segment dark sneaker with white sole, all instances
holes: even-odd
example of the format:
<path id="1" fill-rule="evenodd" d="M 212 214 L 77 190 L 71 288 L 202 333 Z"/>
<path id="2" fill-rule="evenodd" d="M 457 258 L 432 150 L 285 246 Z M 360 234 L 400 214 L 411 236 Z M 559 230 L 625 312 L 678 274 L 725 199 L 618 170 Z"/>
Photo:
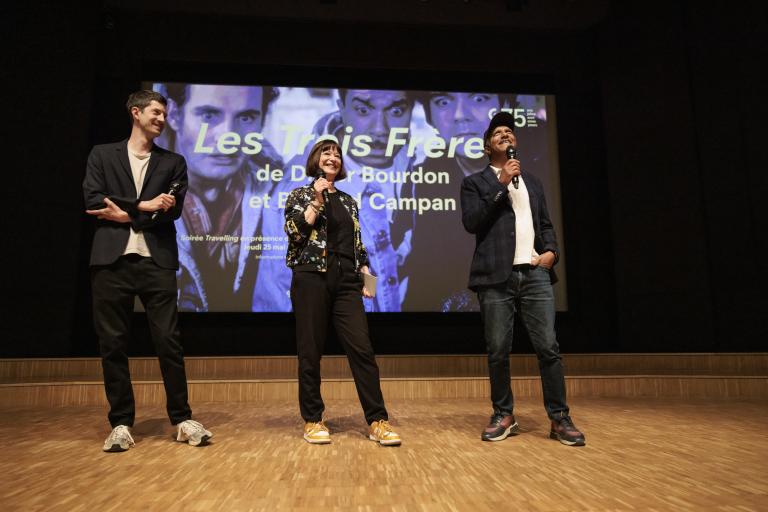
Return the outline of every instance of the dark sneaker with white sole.
<path id="1" fill-rule="evenodd" d="M 563 444 L 570 446 L 583 446 L 586 444 L 584 434 L 577 429 L 570 417 L 566 416 L 558 420 L 552 420 L 550 434 L 549 438 L 558 440 Z"/>
<path id="2" fill-rule="evenodd" d="M 491 417 L 489 425 L 484 430 L 481 435 L 481 439 L 484 441 L 500 441 L 505 439 L 511 435 L 515 435 L 519 433 L 519 426 L 514 417 L 514 415 L 505 415 L 495 414 Z"/>

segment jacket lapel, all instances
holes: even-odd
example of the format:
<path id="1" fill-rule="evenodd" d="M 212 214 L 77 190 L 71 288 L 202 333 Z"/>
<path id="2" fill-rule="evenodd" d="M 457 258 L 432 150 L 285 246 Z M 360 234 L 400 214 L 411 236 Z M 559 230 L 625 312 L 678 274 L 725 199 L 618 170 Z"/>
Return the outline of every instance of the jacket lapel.
<path id="1" fill-rule="evenodd" d="M 481 177 L 486 181 L 489 187 L 494 188 L 499 185 L 499 181 L 497 176 L 494 170 L 493 170 L 489 164 L 481 173 Z M 507 194 L 507 199 L 504 204 L 504 208 L 510 212 L 514 218 L 514 211 L 511 202 L 508 198 L 510 192 L 505 191 L 506 196 Z"/>
<path id="2" fill-rule="evenodd" d="M 149 165 L 142 184 L 142 191 L 144 191 L 148 182 L 150 178 L 155 172 L 163 155 L 156 145 L 152 148 Z"/>
<path id="3" fill-rule="evenodd" d="M 136 189 L 135 184 L 131 170 L 128 156 L 127 143 L 128 140 L 126 139 L 119 144 L 116 150 L 120 164 L 127 177 L 130 184 L 133 189 L 135 196 L 136 194 Z"/>
<path id="4" fill-rule="evenodd" d="M 481 173 L 481 177 L 486 180 L 489 185 L 493 187 L 497 185 L 499 181 L 494 171 L 489 164 Z"/>

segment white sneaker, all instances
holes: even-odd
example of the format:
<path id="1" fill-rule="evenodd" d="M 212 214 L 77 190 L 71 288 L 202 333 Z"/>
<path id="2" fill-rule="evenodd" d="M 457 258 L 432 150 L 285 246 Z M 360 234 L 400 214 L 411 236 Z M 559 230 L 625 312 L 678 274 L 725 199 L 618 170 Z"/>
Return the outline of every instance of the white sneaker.
<path id="1" fill-rule="evenodd" d="M 131 435 L 129 426 L 119 425 L 113 429 L 108 437 L 105 441 L 103 447 L 103 451 L 108 452 L 119 452 L 126 451 L 135 445 L 134 441 Z"/>
<path id="2" fill-rule="evenodd" d="M 182 442 L 187 442 L 192 446 L 197 446 L 204 445 L 214 436 L 211 432 L 205 429 L 201 423 L 191 420 L 185 420 L 177 425 L 177 441 Z"/>

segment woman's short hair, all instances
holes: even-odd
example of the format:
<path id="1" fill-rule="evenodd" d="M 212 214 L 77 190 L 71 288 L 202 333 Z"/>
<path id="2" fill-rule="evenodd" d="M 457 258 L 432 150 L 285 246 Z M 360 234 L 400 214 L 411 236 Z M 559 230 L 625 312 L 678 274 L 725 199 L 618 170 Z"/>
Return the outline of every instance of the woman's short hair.
<path id="1" fill-rule="evenodd" d="M 340 146 L 337 142 L 331 139 L 322 139 L 313 146 L 308 157 L 306 165 L 306 175 L 313 178 L 317 176 L 320 171 L 319 163 L 321 153 L 327 149 L 334 148 L 338 151 L 341 166 L 335 180 L 336 181 L 343 180 L 347 175 Z"/>

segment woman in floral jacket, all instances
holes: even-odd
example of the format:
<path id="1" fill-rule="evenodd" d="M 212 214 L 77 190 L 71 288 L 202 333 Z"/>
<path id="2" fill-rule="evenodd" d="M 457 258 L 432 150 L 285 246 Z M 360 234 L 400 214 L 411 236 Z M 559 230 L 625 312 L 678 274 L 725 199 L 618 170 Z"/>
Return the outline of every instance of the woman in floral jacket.
<path id="1" fill-rule="evenodd" d="M 286 201 L 285 214 L 285 230 L 289 238 L 286 262 L 293 272 L 290 294 L 295 317 L 299 368 L 299 398 L 301 414 L 305 422 L 304 438 L 308 443 L 325 444 L 330 442 L 330 434 L 322 419 L 324 407 L 320 391 L 320 362 L 326 338 L 329 316 L 347 355 L 358 394 L 369 428 L 369 438 L 383 445 L 399 445 L 402 441 L 389 424 L 380 385 L 379 372 L 369 335 L 361 296 L 372 296 L 363 285 L 362 274 L 369 272 L 367 253 L 362 243 L 357 202 L 353 198 L 335 187 L 334 182 L 346 178 L 340 148 L 334 140 L 321 140 L 312 148 L 306 166 L 306 175 L 316 178 L 313 183 L 293 190 Z"/>

